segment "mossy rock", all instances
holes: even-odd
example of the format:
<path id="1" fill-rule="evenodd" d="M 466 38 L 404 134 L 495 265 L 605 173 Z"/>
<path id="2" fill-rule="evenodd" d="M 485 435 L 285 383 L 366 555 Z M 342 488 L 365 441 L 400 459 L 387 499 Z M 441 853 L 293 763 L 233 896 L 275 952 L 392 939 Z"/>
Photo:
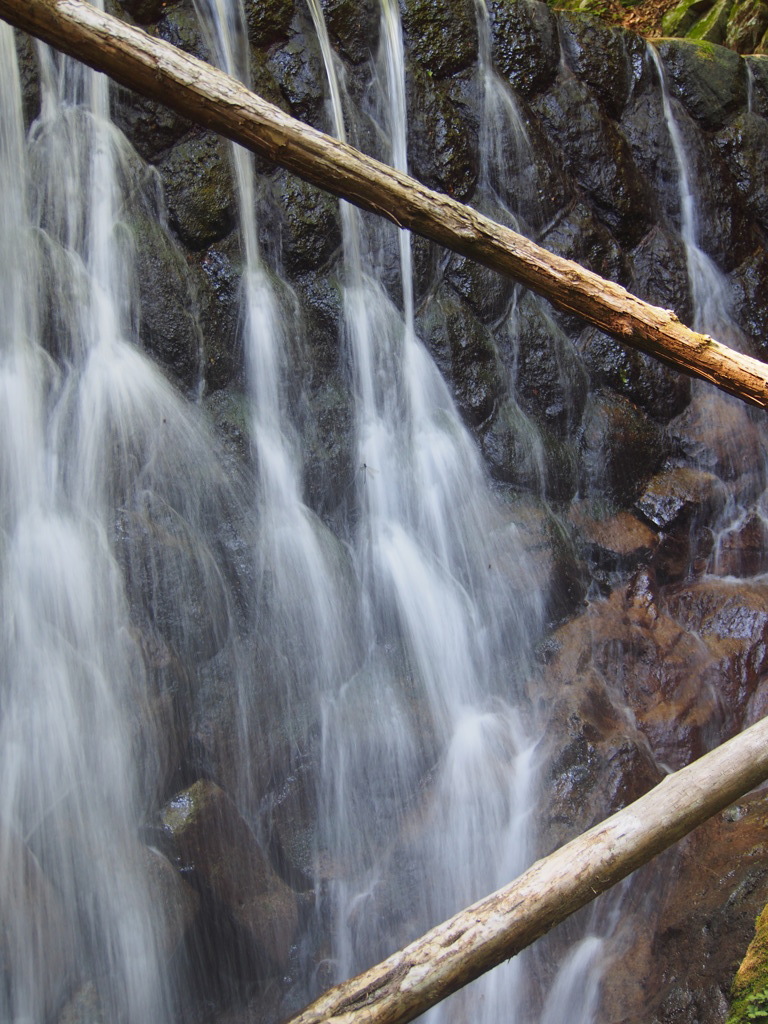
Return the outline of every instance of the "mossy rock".
<path id="1" fill-rule="evenodd" d="M 731 992 L 732 1001 L 731 1008 L 726 1024 L 750 1024 L 755 1021 L 768 1020 L 768 905 L 756 919 L 755 934 L 734 979 Z"/>
<path id="2" fill-rule="evenodd" d="M 168 208 L 170 224 L 185 244 L 194 249 L 200 249 L 224 237 L 234 225 L 236 205 L 227 143 L 210 132 L 190 138 L 174 147 L 160 166 Z"/>
<path id="3" fill-rule="evenodd" d="M 687 37 L 696 41 L 717 44 L 724 44 L 731 5 L 731 0 L 719 0 L 709 12 L 697 21 L 687 32 Z"/>
<path id="4" fill-rule="evenodd" d="M 704 15 L 712 7 L 712 0 L 683 0 L 666 13 L 662 19 L 662 31 L 665 36 L 683 36 L 696 23 L 697 19 Z"/>
<path id="5" fill-rule="evenodd" d="M 760 0 L 741 0 L 741 2 L 733 4 L 728 22 L 724 44 L 740 53 L 748 54 L 756 51 L 760 45 L 762 39 L 768 30 L 768 4 Z"/>
<path id="6" fill-rule="evenodd" d="M 683 104 L 691 116 L 706 130 L 716 130 L 723 126 L 729 119 L 746 101 L 746 73 L 743 60 L 731 50 L 715 44 L 684 39 L 666 39 L 659 44 L 658 50 L 670 80 L 671 91 Z"/>

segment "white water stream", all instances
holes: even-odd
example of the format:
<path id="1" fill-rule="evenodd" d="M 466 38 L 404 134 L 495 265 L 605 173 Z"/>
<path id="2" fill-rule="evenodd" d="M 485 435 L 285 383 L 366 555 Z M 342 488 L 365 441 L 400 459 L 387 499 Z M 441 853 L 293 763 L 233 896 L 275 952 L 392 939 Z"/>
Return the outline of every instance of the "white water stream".
<path id="1" fill-rule="evenodd" d="M 365 222 L 358 212 L 343 203 L 345 331 L 355 390 L 357 459 L 369 472 L 360 475 L 355 553 L 367 617 L 367 660 L 363 672 L 340 691 L 332 715 L 326 716 L 326 771 L 335 855 L 353 868 L 349 876 L 333 881 L 338 977 L 347 975 L 513 876 L 525 865 L 531 843 L 535 740 L 515 705 L 528 654 L 527 637 L 535 634 L 540 610 L 514 526 L 503 525 L 486 483 L 477 452 L 432 361 L 415 332 L 410 236 L 399 232 L 402 314 L 398 311 L 366 263 Z M 382 157 L 407 172 L 403 50 L 397 5 L 382 2 L 380 74 L 383 92 L 373 100 L 388 147 Z M 523 964 L 519 959 L 484 980 L 472 996 L 473 1020 L 499 1021 L 513 992 L 523 1000 Z M 328 73 L 336 134 L 343 137 L 344 100 L 318 4 L 310 3 Z M 461 997 L 431 1011 L 430 1020 L 465 1019 L 467 1009 Z M 373 698 L 376 709 L 375 735 L 367 729 L 354 705 Z M 508 577 L 496 570 L 500 565 L 515 566 Z"/>
<path id="2" fill-rule="evenodd" d="M 194 645 L 202 635 L 231 671 L 239 712 L 240 771 L 234 796 L 252 824 L 269 838 L 250 752 L 260 745 L 298 759 L 314 744 L 313 812 L 314 935 L 328 934 L 322 984 L 347 977 L 518 874 L 536 854 L 537 732 L 522 689 L 544 613 L 531 565 L 507 510 L 491 489 L 474 441 L 417 330 L 410 234 L 398 231 L 400 294 L 387 294 L 377 271 L 376 230 L 360 212 L 342 202 L 344 335 L 339 347 L 354 397 L 352 515 L 338 538 L 307 506 L 295 395 L 305 333 L 292 290 L 263 261 L 258 238 L 259 189 L 251 155 L 232 147 L 243 253 L 242 320 L 255 483 L 247 498 L 253 520 L 253 672 L 233 639 L 225 553 L 217 546 L 215 523 L 241 499 L 196 409 L 180 397 L 136 345 L 139 317 L 130 226 L 135 218 L 163 216 L 153 177 L 110 122 L 107 80 L 41 48 L 43 111 L 25 142 L 12 33 L 0 24 L 0 397 L 0 795 L 2 957 L 14 984 L 0 988 L 0 1020 L 28 1024 L 54 1018 L 70 993 L 91 985 L 107 1020 L 143 1024 L 183 1019 L 176 999 L 185 982 L 169 964 L 162 901 L 153 882 L 155 852 L 137 838 L 166 742 L 152 652 L 188 657 L 191 701 L 197 682 Z M 607 935 L 617 922 L 612 909 L 567 954 L 540 1008 L 522 955 L 430 1012 L 432 1022 L 594 1021 Z M 492 205 L 534 221 L 536 209 L 512 210 L 502 165 L 512 152 L 524 160 L 528 142 L 512 95 L 491 69 L 485 7 L 478 2 L 483 113 L 481 186 Z M 383 159 L 408 171 L 405 71 L 398 4 L 381 0 L 381 44 L 367 108 L 376 121 Z M 699 247 L 693 184 L 667 90 L 663 106 L 680 175 L 681 226 L 699 327 L 722 336 L 729 317 L 720 275 Z M 219 66 L 247 82 L 249 54 L 240 0 L 194 0 Z M 308 0 L 323 52 L 336 135 L 358 116 L 338 76 L 319 0 Z M 301 998 L 321 984 L 305 964 Z"/>

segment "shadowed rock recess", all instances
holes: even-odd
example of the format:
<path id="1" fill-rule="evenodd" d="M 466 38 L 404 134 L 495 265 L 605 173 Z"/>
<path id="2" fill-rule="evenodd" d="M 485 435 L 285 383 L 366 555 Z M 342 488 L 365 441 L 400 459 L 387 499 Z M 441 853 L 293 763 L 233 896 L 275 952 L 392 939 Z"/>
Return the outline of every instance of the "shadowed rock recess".
<path id="1" fill-rule="evenodd" d="M 768 434 L 764 417 L 532 298 L 507 281 L 416 238 L 413 247 L 415 329 L 443 376 L 482 460 L 496 502 L 498 531 L 517 531 L 542 593 L 542 624 L 525 675 L 525 713 L 535 725 L 542 776 L 530 860 L 576 835 L 768 712 Z M 150 102 L 113 87 L 113 118 L 145 164 L 156 208 L 124 216 L 137 269 L 137 338 L 170 381 L 214 425 L 221 466 L 243 483 L 203 570 L 191 556 L 193 540 L 171 506 L 119 510 L 116 547 L 134 605 L 158 604 L 152 625 L 135 627 L 153 687 L 136 715 L 137 757 L 146 755 L 143 840 L 152 852 L 149 888 L 167 911 L 162 956 L 186 981 L 177 1018 L 196 1024 L 278 1021 L 333 978 L 325 886 L 332 887 L 340 865 L 322 860 L 316 774 L 319 728 L 280 686 L 273 647 L 262 637 L 276 622 L 245 623 L 254 590 L 275 586 L 267 571 L 255 584 L 249 558 L 258 526 L 243 526 L 255 461 L 242 335 L 245 243 L 240 235 L 236 178 L 227 144 Z M 518 109 L 520 138 L 507 144 L 498 125 L 487 132 L 488 88 L 474 0 L 401 0 L 410 173 L 525 233 L 759 359 L 768 356 L 768 56 L 743 56 L 707 40 L 753 39 L 766 48 L 767 5 L 715 29 L 659 43 L 657 67 L 643 39 L 597 20 L 524 0 L 488 0 L 493 86 Z M 757 792 L 652 863 L 605 915 L 610 935 L 595 1024 L 719 1024 L 727 1014 L 731 982 L 768 894 L 768 798 Z M 381 470 L 357 462 L 344 315 L 344 228 L 337 201 L 259 160 L 254 193 L 261 255 L 283 319 L 302 326 L 303 338 L 285 337 L 296 442 L 303 454 L 305 502 L 342 539 L 355 528 L 358 478 Z M 293 115 L 331 132 L 322 58 L 308 10 L 299 0 L 247 0 L 245 8 L 253 88 Z M 349 141 L 388 160 L 371 83 L 378 74 L 379 12 L 374 0 L 322 0 L 326 24 L 350 100 Z M 9 902 L 28 899 L 57 981 L 45 990 L 46 1024 L 107 1022 L 91 978 L 78 976 L 56 926 L 60 896 L 45 877 L 46 867 L 14 835 L 13 856 L 26 864 L 27 893 L 0 891 L 0 915 Z M 109 10 L 206 59 L 210 49 L 190 0 L 111 0 Z M 379 837 L 391 858 L 409 856 L 438 741 L 402 665 L 402 690 L 427 752 L 413 765 L 414 795 L 399 835 Z M 533 1002 L 542 1005 L 569 940 L 592 921 L 584 911 L 525 961 Z M 396 234 L 365 215 L 367 245 L 380 244 L 378 275 L 398 308 L 403 306 Z M 180 634 L 157 568 L 162 547 L 193 604 L 194 639 Z M 246 708 L 228 683 L 228 630 L 240 630 L 259 699 Z M 348 928 L 364 930 L 368 916 L 395 917 L 394 932 L 408 934 L 407 914 L 389 910 L 390 879 L 383 877 L 356 910 Z M 34 47 L 18 38 L 25 119 L 36 118 L 40 93 Z M 685 2 L 673 11 L 680 34 L 724 5 Z M 703 310 L 700 259 L 720 289 L 716 313 Z M 369 731 L 374 697 L 363 707 L 346 707 L 349 728 Z M 687 175 L 696 228 L 683 209 L 681 175 Z M 671 115 L 686 158 L 684 171 L 668 121 Z M 52 358 L 57 359 L 54 322 L 46 327 Z M 0 973 L 13 960 L 0 940 Z M 503 563 L 488 570 L 515 576 L 516 566 Z M 122 536 L 140 539 L 123 557 Z M 472 989 L 462 1011 L 472 1020 Z"/>

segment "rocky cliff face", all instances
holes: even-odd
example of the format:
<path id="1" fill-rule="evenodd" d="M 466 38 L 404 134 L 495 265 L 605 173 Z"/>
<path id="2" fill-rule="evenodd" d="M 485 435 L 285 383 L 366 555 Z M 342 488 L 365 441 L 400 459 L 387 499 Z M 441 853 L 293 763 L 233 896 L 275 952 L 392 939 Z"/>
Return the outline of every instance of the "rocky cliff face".
<path id="1" fill-rule="evenodd" d="M 519 526 L 537 564 L 549 621 L 527 689 L 551 739 L 546 785 L 553 799 L 541 809 L 539 846 L 546 852 L 645 791 L 663 777 L 763 715 L 768 705 L 768 525 L 765 517 L 766 431 L 759 415 L 519 292 L 513 284 L 416 239 L 417 328 L 449 384 L 510 520 Z M 489 170 L 474 4 L 469 0 L 403 0 L 411 164 L 416 178 L 504 219 L 513 211 L 540 242 L 691 322 L 698 314 L 680 203 L 680 169 L 665 117 L 659 74 L 642 39 L 597 21 L 522 0 L 491 0 L 489 7 L 493 65 L 517 105 L 529 149 L 509 147 Z M 177 910 L 173 947 L 191 934 L 212 979 L 200 989 L 220 1007 L 250 1001 L 250 1019 L 264 1019 L 307 903 L 307 834 L 313 828 L 304 793 L 311 765 L 261 765 L 259 798 L 273 805 L 274 843 L 266 856 L 224 790 L 235 781 L 233 708 L 219 680 L 185 708 L 178 638 L 170 623 L 152 666 L 164 678 L 155 719 L 172 749 L 148 816 L 158 842 L 198 890 L 198 904 L 178 878 L 164 890 Z M 238 337 L 242 253 L 228 150 L 221 141 L 152 103 L 116 89 L 113 115 L 163 190 L 165 219 L 136 218 L 129 224 L 139 268 L 141 342 L 180 389 L 202 399 L 233 465 L 249 463 L 243 363 Z M 768 892 L 767 805 L 757 794 L 706 826 L 647 871 L 624 905 L 599 1021 L 712 1022 L 723 1020 L 731 977 Z M 698 244 L 722 276 L 732 306 L 732 340 L 760 358 L 768 357 L 768 180 L 768 57 L 744 57 L 715 45 L 668 39 L 657 47 L 688 159 L 699 220 Z M 343 518 L 349 483 L 358 471 L 350 445 L 350 398 L 341 357 L 340 224 L 337 202 L 278 169 L 259 166 L 260 242 L 273 271 L 289 283 L 307 326 L 308 347 L 296 372 L 309 503 L 330 524 Z M 329 131 L 319 47 L 303 5 L 293 0 L 246 2 L 254 88 L 268 100 Z M 378 141 L 365 106 L 379 23 L 373 1 L 325 0 L 329 33 L 362 114 L 351 130 L 355 143 L 376 153 Z M 113 0 L 115 12 L 204 58 L 207 49 L 188 0 Z M 205 609 L 195 659 L 212 659 L 222 638 L 215 619 Z M 20 39 L 29 120 L 38 103 L 32 50 Z M 399 277 L 394 253 L 384 254 L 380 272 L 396 297 Z M 244 903 L 231 864 L 241 864 L 257 895 Z M 258 936 L 242 962 L 224 962 L 246 933 Z M 61 1020 L 90 1020 L 82 990 Z M 245 981 L 255 958 L 265 979 L 256 995 Z M 205 831 L 206 815 L 228 827 Z"/>

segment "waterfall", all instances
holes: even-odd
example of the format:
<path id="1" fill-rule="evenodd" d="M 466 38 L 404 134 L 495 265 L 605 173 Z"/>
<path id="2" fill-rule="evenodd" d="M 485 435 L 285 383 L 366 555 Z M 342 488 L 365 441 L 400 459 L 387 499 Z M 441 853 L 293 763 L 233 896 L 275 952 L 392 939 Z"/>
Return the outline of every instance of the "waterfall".
<path id="1" fill-rule="evenodd" d="M 241 799 L 254 808 L 260 795 L 246 793 L 254 781 L 246 755 L 257 737 L 268 746 L 288 747 L 290 760 L 305 743 L 307 727 L 323 696 L 350 674 L 355 655 L 354 601 L 345 591 L 350 575 L 341 546 L 304 502 L 300 440 L 289 405 L 297 368 L 303 366 L 303 327 L 290 289 L 269 273 L 260 255 L 256 214 L 258 203 L 252 154 L 234 144 L 231 151 L 236 181 L 245 264 L 241 285 L 242 333 L 250 395 L 252 445 L 257 477 L 255 513 L 259 529 L 255 548 L 259 655 L 263 666 L 262 685 L 268 684 L 274 703 L 267 728 L 262 724 L 264 695 L 252 689 L 243 694 Z M 211 50 L 222 69 L 248 84 L 251 78 L 242 0 L 196 0 L 196 9 L 210 41 Z"/>
<path id="2" fill-rule="evenodd" d="M 357 486 L 358 519 L 354 544 L 365 609 L 367 659 L 364 671 L 340 691 L 325 746 L 329 820 L 336 821 L 336 857 L 352 867 L 349 877 L 335 881 L 338 974 L 345 976 L 514 875 L 526 862 L 531 842 L 535 735 L 517 703 L 516 680 L 521 680 L 539 613 L 536 600 L 520 601 L 530 571 L 511 524 L 504 524 L 486 483 L 477 452 L 430 357 L 415 331 L 410 235 L 399 231 L 401 314 L 376 279 L 362 215 L 343 204 L 345 332 L 355 395 L 357 459 L 361 468 Z M 402 41 L 397 5 L 382 2 L 379 70 L 372 105 L 388 143 L 384 158 L 407 171 L 406 126 Z M 481 1020 L 497 1021 L 513 990 L 522 999 L 524 973 L 519 959 L 483 983 Z M 310 4 L 322 44 L 337 135 L 344 131 L 343 96 L 318 4 Z M 432 1012 L 435 1019 L 451 1020 L 465 1012 L 461 998 Z M 376 701 L 375 735 L 360 718 L 359 701 Z M 497 569 L 509 565 L 512 573 L 505 581 Z M 395 925 L 388 936 L 381 923 L 389 918 Z"/>
<path id="3" fill-rule="evenodd" d="M 648 52 L 658 78 L 665 122 L 677 172 L 680 225 L 680 233 L 685 249 L 688 278 L 693 305 L 693 328 L 713 336 L 739 351 L 748 349 L 747 340 L 734 319 L 727 279 L 715 263 L 702 249 L 700 243 L 701 228 L 697 206 L 697 188 L 683 138 L 681 127 L 684 115 L 677 112 L 670 94 L 663 66 L 655 49 L 649 45 Z M 731 497 L 714 525 L 715 542 L 713 554 L 710 560 L 712 568 L 718 569 L 720 544 L 729 531 L 736 529 L 753 513 L 766 522 L 766 494 L 755 493 L 754 486 L 738 499 Z M 702 417 L 714 421 L 720 414 L 716 406 L 725 400 L 719 397 L 715 400 L 699 386 L 699 401 L 703 406 Z M 733 439 L 727 460 L 735 467 L 739 462 L 738 440 Z M 735 406 L 733 414 L 744 419 L 746 429 L 748 414 L 733 398 L 729 403 Z M 710 404 L 715 406 L 711 413 L 706 410 Z"/>
<path id="4" fill-rule="evenodd" d="M 292 248 L 303 217 L 274 197 L 289 181 L 235 145 L 224 149 L 228 217 L 218 236 L 177 247 L 172 175 L 212 142 L 185 122 L 149 166 L 110 120 L 110 107 L 143 154 L 140 136 L 104 78 L 38 46 L 42 107 L 26 133 L 14 37 L 0 24 L 0 691 L 0 1019 L 17 1024 L 65 1024 L 75 1018 L 131 1024 L 285 1019 L 331 983 L 352 975 L 513 878 L 542 853 L 655 782 L 678 736 L 664 718 L 680 686 L 688 752 L 742 723 L 716 693 L 694 721 L 683 661 L 689 656 L 759 708 L 764 695 L 760 580 L 748 584 L 753 648 L 739 635 L 692 640 L 682 621 L 733 599 L 733 581 L 678 575 L 656 553 L 679 533 L 645 524 L 641 487 L 694 460 L 679 445 L 632 476 L 625 492 L 603 496 L 600 430 L 628 433 L 627 451 L 684 438 L 686 414 L 717 416 L 725 400 L 696 389 L 692 406 L 667 413 L 597 374 L 565 336 L 571 322 L 510 283 L 486 279 L 455 255 L 438 256 L 421 240 L 344 202 L 317 198 L 329 236 L 303 262 Z M 458 124 L 442 160 L 473 135 L 459 193 L 495 218 L 565 249 L 576 240 L 625 271 L 669 232 L 649 217 L 623 234 L 605 182 L 626 183 L 623 166 L 598 182 L 546 163 L 571 102 L 589 107 L 587 151 L 599 160 L 633 131 L 653 60 L 677 189 L 672 215 L 699 328 L 741 345 L 720 272 L 706 253 L 686 116 L 667 90 L 660 61 L 632 50 L 638 109 L 596 100 L 603 70 L 574 44 L 558 60 L 557 19 L 544 5 L 512 5 L 522 21 L 504 28 L 502 5 L 476 1 L 449 12 L 466 23 L 469 55 L 456 73 L 419 50 L 410 5 L 381 0 L 352 57 L 344 4 L 194 0 L 196 19 L 185 4 L 133 4 L 159 34 L 202 46 L 227 73 L 285 93 L 312 92 L 308 116 L 404 172 L 431 173 L 407 121 L 417 95 L 435 114 L 434 146 Z M 592 1023 L 627 990 L 604 982 L 618 947 L 660 894 L 641 898 L 630 880 L 544 940 L 427 1013 L 431 1022 Z M 190 370 L 162 369 L 140 345 L 147 325 L 146 226 L 173 266 L 189 327 Z M 214 380 L 210 367 L 212 270 L 229 262 L 240 366 Z M 707 475 L 719 531 L 764 513 L 764 479 L 718 477 Z M 550 86 L 511 87 L 492 61 L 531 14 L 522 60 L 546 44 Z M 183 848 L 172 817 L 195 819 L 198 793 L 214 794 L 216 811 Z M 477 382 L 488 389 L 476 406 L 465 398 Z M 237 406 L 237 435 L 221 409 Z M 669 676 L 660 662 L 676 644 Z M 721 571 L 716 545 L 706 569 Z"/>
<path id="5" fill-rule="evenodd" d="M 13 981 L 0 989 L 0 1017 L 13 1022 L 49 1020 L 74 991 L 99 1003 L 106 1018 L 134 1024 L 173 1019 L 180 978 L 168 961 L 178 939 L 161 911 L 163 886 L 176 874 L 162 855 L 139 841 L 138 829 L 172 765 L 174 734 L 194 697 L 195 670 L 177 677 L 172 667 L 177 656 L 204 661 L 229 644 L 230 600 L 224 574 L 227 562 L 212 525 L 237 509 L 235 491 L 222 475 L 220 454 L 197 414 L 135 345 L 138 316 L 131 224 L 161 211 L 153 178 L 109 120 L 107 79 L 40 46 L 42 111 L 25 146 L 13 37 L 5 24 L 0 25 L 2 103 L 0 233 L 4 322 L 0 339 L 0 482 L 0 592 L 3 684 L 0 756 L 3 955 Z"/>
<path id="6" fill-rule="evenodd" d="M 699 243 L 699 227 L 696 203 L 696 193 L 680 127 L 674 112 L 662 64 L 654 48 L 649 45 L 648 52 L 659 79 L 664 117 L 678 173 L 678 189 L 681 238 L 685 246 L 689 280 L 694 307 L 694 329 L 712 335 L 736 348 L 744 347 L 730 311 L 730 305 L 725 278 L 716 265 L 704 252 Z"/>

